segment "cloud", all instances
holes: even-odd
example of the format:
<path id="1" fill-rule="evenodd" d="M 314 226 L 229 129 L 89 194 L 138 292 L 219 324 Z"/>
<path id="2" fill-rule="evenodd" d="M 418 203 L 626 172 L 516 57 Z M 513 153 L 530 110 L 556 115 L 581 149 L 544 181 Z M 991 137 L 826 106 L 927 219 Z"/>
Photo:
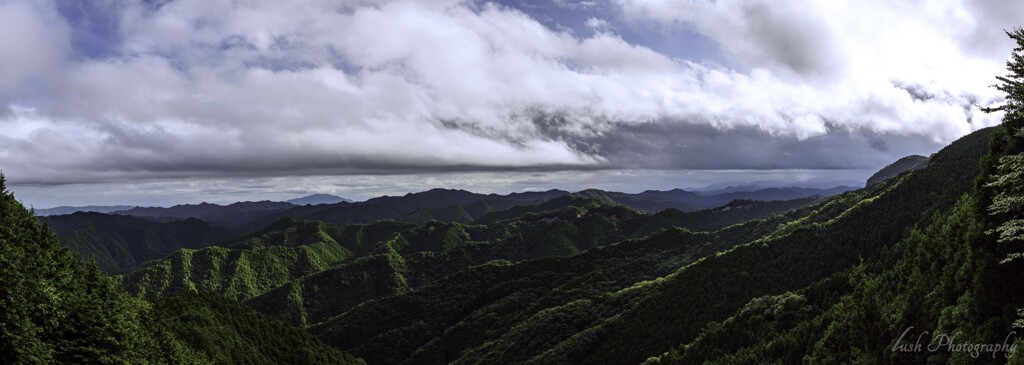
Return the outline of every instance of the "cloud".
<path id="1" fill-rule="evenodd" d="M 598 1 L 594 0 L 554 0 L 553 3 L 557 6 L 561 8 L 571 9 L 575 10 L 580 9 L 585 9 L 598 7 L 599 5 Z"/>
<path id="2" fill-rule="evenodd" d="M 610 27 L 609 23 L 605 20 L 591 17 L 584 22 L 584 25 L 591 29 L 595 31 L 607 31 Z"/>
<path id="3" fill-rule="evenodd" d="M 180 0 L 158 3 L 125 0 L 102 3 L 106 25 L 68 20 L 47 2 L 0 1 L 0 19 L 16 19 L 18 31 L 1 34 L 0 83 L 0 164 L 14 182 L 60 183 L 158 177 L 341 174 L 418 171 L 608 169 L 636 166 L 651 168 L 859 168 L 897 157 L 908 148 L 874 149 L 870 146 L 895 146 L 905 139 L 920 148 L 930 148 L 997 121 L 997 116 L 980 114 L 972 105 L 996 102 L 999 96 L 987 86 L 1009 47 L 999 42 L 983 45 L 978 17 L 997 10 L 974 3 L 924 11 L 919 17 L 903 18 L 907 10 L 878 0 L 877 6 L 839 5 L 823 2 L 671 2 L 615 0 L 626 18 L 694 29 L 719 43 L 729 62 L 723 66 L 678 59 L 621 39 L 603 17 L 586 22 L 599 31 L 587 36 L 554 30 L 512 7 L 473 1 L 314 1 L 300 7 L 269 0 L 226 1 Z M 93 29 L 110 30 L 109 44 L 91 45 L 71 33 Z M 814 151 L 829 148 L 824 141 L 841 141 L 848 149 L 822 155 Z M 939 27 L 942 22 L 975 27 L 965 35 Z M 741 162 L 741 151 L 755 153 L 763 146 L 773 152 Z M 594 2 L 559 2 L 559 6 L 594 8 Z M 674 140 L 693 140 L 700 148 L 681 148 Z M 864 26 L 863 19 L 879 18 L 885 27 Z M 868 150 L 869 162 L 854 158 Z"/>
<path id="4" fill-rule="evenodd" d="M 8 30 L 0 34 L 0 97 L 0 112 L 9 109 L 10 105 L 26 94 L 37 92 L 46 87 L 50 80 L 50 75 L 58 73 L 67 56 L 67 50 L 70 45 L 69 28 L 63 24 L 59 15 L 54 7 L 44 2 L 18 1 L 0 1 L 0 22 Z"/>
<path id="5" fill-rule="evenodd" d="M 622 14 L 636 22 L 654 21 L 668 27 L 689 27 L 719 43 L 730 62 L 746 73 L 753 73 L 763 70 L 783 82 L 810 85 L 830 94 L 831 99 L 855 102 L 862 100 L 898 97 L 890 91 L 895 86 L 913 84 L 933 94 L 955 95 L 953 99 L 924 101 L 949 106 L 999 102 L 999 93 L 989 87 L 995 74 L 1001 73 L 1012 43 L 1001 31 L 1024 23 L 1024 13 L 1002 8 L 1002 1 L 954 1 L 942 2 L 920 1 L 898 2 L 885 1 L 843 2 L 804 0 L 781 3 L 762 0 L 717 1 L 693 0 L 676 1 L 614 0 Z M 889 103 L 894 114 L 908 111 L 909 105 Z M 943 120 L 944 123 L 963 123 L 972 113 L 966 113 L 955 120 Z M 982 126 L 994 123 L 998 116 L 984 119 Z M 937 139 L 948 140 L 951 135 L 934 135 Z M 913 124 L 908 121 L 892 121 Z"/>
<path id="6" fill-rule="evenodd" d="M 782 136 L 766 139 L 763 132 L 753 127 L 739 127 L 728 130 L 721 130 L 709 124 L 695 123 L 649 123 L 619 127 L 616 132 L 577 141 L 576 148 L 580 150 L 599 150 L 608 156 L 612 165 L 648 169 L 705 170 L 737 170 L 811 169 L 820 170 L 853 169 L 874 170 L 893 161 L 892 156 L 904 156 L 926 151 L 936 151 L 944 145 L 920 136 L 912 137 L 873 132 L 857 132 L 839 129 L 826 123 L 827 132 L 810 137 Z"/>

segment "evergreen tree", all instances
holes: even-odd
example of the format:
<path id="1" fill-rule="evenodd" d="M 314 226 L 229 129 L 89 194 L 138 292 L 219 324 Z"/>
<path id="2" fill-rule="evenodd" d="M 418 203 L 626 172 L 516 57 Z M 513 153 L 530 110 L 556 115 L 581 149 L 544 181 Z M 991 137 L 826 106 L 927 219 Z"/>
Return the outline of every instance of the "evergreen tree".
<path id="1" fill-rule="evenodd" d="M 1008 251 L 1004 264 L 1024 256 L 1024 250 L 1016 246 L 1024 242 L 1024 29 L 1018 28 L 1006 34 L 1017 43 L 1007 63 L 1008 75 L 997 76 L 999 83 L 995 87 L 1006 94 L 1006 102 L 1001 106 L 983 109 L 989 112 L 1004 111 L 1003 124 L 1006 132 L 996 136 L 989 168 L 992 172 L 991 176 L 984 185 L 991 200 L 986 209 L 991 218 L 989 233 L 997 235 L 997 242 L 1007 246 L 1003 251 Z"/>

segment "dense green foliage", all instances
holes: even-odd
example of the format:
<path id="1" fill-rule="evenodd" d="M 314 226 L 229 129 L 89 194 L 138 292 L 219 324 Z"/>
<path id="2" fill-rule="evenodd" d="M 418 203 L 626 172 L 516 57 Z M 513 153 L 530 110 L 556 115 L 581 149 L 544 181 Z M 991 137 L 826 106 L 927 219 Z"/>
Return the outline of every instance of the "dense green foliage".
<path id="1" fill-rule="evenodd" d="M 104 273 L 121 273 L 138 266 L 147 261 L 164 257 L 178 249 L 185 248 L 195 249 L 213 245 L 226 240 L 230 237 L 230 232 L 224 228 L 193 218 L 177 221 L 157 222 L 129 216 L 79 212 L 74 214 L 58 216 L 40 217 L 60 238 L 62 244 L 81 254 L 83 258 L 95 260 Z"/>
<path id="2" fill-rule="evenodd" d="M 233 246 L 230 237 L 259 228 L 264 232 L 283 220 L 267 221 L 276 217 L 295 215 L 321 221 L 357 222 L 373 222 L 385 218 L 425 225 L 431 221 L 489 223 L 517 218 L 528 213 L 542 213 L 573 206 L 583 206 L 594 200 L 623 202 L 655 212 L 664 208 L 682 207 L 689 211 L 697 208 L 693 204 L 676 202 L 671 199 L 696 199 L 700 204 L 717 206 L 728 203 L 722 199 L 738 196 L 765 198 L 776 197 L 802 196 L 819 190 L 792 188 L 776 188 L 745 192 L 726 192 L 704 195 L 677 190 L 663 192 L 649 191 L 638 194 L 627 194 L 588 190 L 578 195 L 555 190 L 541 193 L 512 194 L 505 196 L 475 194 L 461 191 L 437 189 L 401 197 L 387 197 L 356 204 L 344 203 L 283 209 L 291 205 L 268 202 L 246 202 L 223 206 L 211 204 L 184 205 L 167 208 L 140 208 L 124 213 L 152 215 L 142 218 L 129 215 L 85 213 L 40 218 L 55 230 L 64 245 L 70 247 L 87 259 L 95 259 L 104 273 L 121 274 L 141 266 L 147 261 L 164 258 L 181 248 L 199 250 L 194 253 L 175 253 L 176 259 L 184 264 L 192 256 L 207 257 L 213 261 L 229 252 L 238 252 L 221 248 L 201 249 L 210 246 Z M 661 218 L 666 218 L 674 225 L 695 230 L 710 230 L 788 210 L 810 202 L 812 198 L 800 198 L 785 202 L 737 202 L 721 208 L 694 214 L 684 214 L 676 210 L 667 211 Z M 157 282 L 178 281 L 180 288 L 191 287 L 186 278 L 170 278 L 171 272 L 164 269 L 164 277 Z M 235 228 L 230 228 L 200 220 L 191 216 L 217 220 Z M 235 265 L 235 261 L 212 264 L 221 267 Z M 332 257 L 323 262 L 337 263 L 338 257 Z M 277 285 L 281 281 L 271 281 L 266 285 Z M 282 252 L 296 256 L 288 250 Z"/>
<path id="3" fill-rule="evenodd" d="M 359 352 L 394 340 L 394 336 L 432 341 L 426 344 L 403 340 L 403 345 L 363 353 L 373 362 L 394 362 L 410 356 L 409 363 L 435 363 L 457 359 L 458 350 L 480 345 L 488 338 L 499 336 L 517 322 L 560 308 L 562 304 L 583 300 L 606 303 L 609 295 L 641 281 L 657 278 L 695 260 L 769 233 L 784 223 L 799 219 L 809 219 L 805 215 L 816 211 L 831 212 L 834 203 L 766 220 L 757 220 L 712 233 L 697 233 L 676 229 L 662 231 L 646 238 L 629 240 L 559 259 L 537 259 L 510 266 L 508 262 L 499 261 L 458 271 L 426 285 L 415 284 L 393 296 L 366 302 L 354 308 L 352 303 L 334 299 L 338 292 L 350 293 L 346 286 L 337 291 L 329 290 L 332 280 L 319 280 L 321 274 L 309 276 L 300 281 L 304 292 L 299 295 L 287 291 L 273 292 L 254 300 L 257 309 L 271 308 L 289 298 L 304 298 L 289 307 L 305 306 L 307 313 L 306 324 L 311 324 L 341 313 L 340 317 L 313 327 L 314 331 L 327 341 L 347 348 L 359 341 L 371 341 L 359 345 Z M 648 215 L 598 203 L 582 214 L 562 223 L 583 227 L 591 214 L 601 219 L 597 227 L 625 227 L 625 233 L 647 225 Z M 476 254 L 493 254 L 494 251 L 481 250 L 473 253 L 464 250 L 439 256 L 407 258 L 403 267 L 407 276 L 415 279 L 418 266 L 437 261 L 450 268 L 454 264 L 466 264 Z M 557 212 L 528 215 L 508 223 L 522 225 L 559 216 Z M 408 322 L 364 311 L 396 311 L 391 316 L 431 313 Z M 534 247 L 518 252 L 544 252 L 530 242 L 546 242 L 542 239 L 526 239 L 513 244 Z M 345 334 L 355 331 L 382 331 L 390 336 L 349 336 Z M 571 335 L 574 327 L 565 327 L 562 334 Z M 501 243 L 490 246 L 470 246 L 476 248 L 501 247 Z M 296 313 L 292 312 L 282 317 L 294 320 Z M 392 305 L 398 308 L 382 309 L 378 307 Z M 637 215 L 636 219 L 624 219 L 630 214 Z M 550 223 L 543 227 L 551 228 L 557 225 Z M 416 350 L 422 344 L 430 347 Z M 403 352 L 413 350 L 420 355 Z M 621 212 L 616 215 L 605 209 Z M 356 326 L 346 321 L 358 321 Z M 388 324 L 376 323 L 386 319 Z"/>
<path id="4" fill-rule="evenodd" d="M 411 225 L 393 222 L 381 222 L 370 225 L 332 225 L 319 222 L 311 222 L 286 219 L 251 237 L 234 242 L 228 247 L 207 247 L 199 250 L 185 249 L 179 250 L 165 258 L 152 261 L 141 267 L 121 276 L 124 287 L 143 298 L 154 299 L 183 290 L 218 293 L 231 299 L 242 300 L 256 296 L 296 278 L 321 271 L 355 256 L 373 252 L 377 247 L 372 245 L 391 238 L 392 234 L 404 229 L 410 229 Z"/>
<path id="5" fill-rule="evenodd" d="M 154 308 L 154 317 L 158 320 L 158 325 L 190 348 L 194 357 L 189 363 L 207 362 L 215 364 L 362 364 L 363 361 L 320 342 L 307 332 L 287 325 L 254 311 L 235 301 L 208 294 L 198 294 L 186 291 L 176 294 L 158 302 Z"/>
<path id="6" fill-rule="evenodd" d="M 920 155 L 910 155 L 902 158 L 888 165 L 868 178 L 867 185 L 872 185 L 892 178 L 904 172 L 915 170 L 922 168 L 928 163 L 928 158 Z"/>
<path id="7" fill-rule="evenodd" d="M 517 264 L 499 260 L 461 270 L 417 289 L 363 303 L 313 327 L 312 331 L 330 344 L 365 354 L 371 363 L 441 363 L 457 359 L 461 351 L 478 346 L 514 328 L 519 322 L 543 315 L 552 308 L 579 301 L 603 301 L 608 294 L 621 290 L 641 281 L 653 279 L 697 258 L 712 254 L 729 243 L 706 247 L 711 234 L 696 234 L 681 230 L 663 231 L 647 239 L 625 241 L 614 245 L 590 250 L 576 256 L 530 260 Z M 509 362 L 515 359 L 503 358 L 498 362 Z M 575 326 L 564 329 L 575 332 Z"/>
<path id="8" fill-rule="evenodd" d="M 229 248 L 213 247 L 201 250 L 183 250 L 124 276 L 125 287 L 132 292 L 151 299 L 186 289 L 217 292 L 230 298 L 248 301 L 249 305 L 290 323 L 306 326 L 320 322 L 364 301 L 416 288 L 471 266 L 501 259 L 515 260 L 575 255 L 588 249 L 639 236 L 645 236 L 659 229 L 696 223 L 725 222 L 719 225 L 733 224 L 740 217 L 750 218 L 809 203 L 809 199 L 792 202 L 741 202 L 702 218 L 689 214 L 652 216 L 612 203 L 570 195 L 531 207 L 514 208 L 509 214 L 524 214 L 518 218 L 487 225 L 432 222 L 421 226 L 385 221 L 367 225 L 337 225 L 287 219 L 276 223 L 260 234 L 237 242 Z M 781 223 L 794 220 L 809 209 L 751 222 L 735 242 L 768 233 Z M 302 258 L 301 251 L 333 246 L 332 261 Z M 729 211 L 744 211 L 738 216 Z M 757 208 L 739 209 L 751 205 Z"/>
<path id="9" fill-rule="evenodd" d="M 184 364 L 244 363 L 249 364 L 310 363 L 362 363 L 358 359 L 327 347 L 305 332 L 288 326 L 236 303 L 208 295 L 181 295 L 153 305 L 130 296 L 99 271 L 96 265 L 83 262 L 77 254 L 61 246 L 56 236 L 8 193 L 0 174 L 0 363 L 9 364 L 61 363 L 65 364 Z"/>
<path id="10" fill-rule="evenodd" d="M 139 362 L 153 358 L 159 346 L 143 324 L 145 304 L 127 296 L 101 274 L 95 265 L 87 265 L 73 252 L 60 246 L 57 238 L 14 199 L 13 195 L 6 190 L 0 176 L 0 297 L 0 363 L 118 363 Z"/>

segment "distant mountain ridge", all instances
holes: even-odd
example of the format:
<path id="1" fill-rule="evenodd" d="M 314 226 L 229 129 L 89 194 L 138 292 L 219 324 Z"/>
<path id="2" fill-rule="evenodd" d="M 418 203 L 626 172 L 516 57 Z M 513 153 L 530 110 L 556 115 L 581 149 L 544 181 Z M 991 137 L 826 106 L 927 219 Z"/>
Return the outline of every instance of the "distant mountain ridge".
<path id="1" fill-rule="evenodd" d="M 352 200 L 329 194 L 312 194 L 304 197 L 288 200 L 286 202 L 299 206 L 308 205 L 335 204 L 344 202 L 349 203 L 353 202 Z"/>
<path id="2" fill-rule="evenodd" d="M 828 189 L 822 189 L 795 187 L 769 188 L 763 188 L 751 191 L 737 190 L 725 190 L 721 193 L 705 194 L 679 189 L 674 189 L 665 191 L 649 190 L 635 194 L 615 192 L 607 192 L 594 189 L 585 190 L 578 193 L 582 195 L 607 199 L 624 205 L 654 213 L 667 209 L 676 209 L 682 211 L 693 211 L 721 207 L 735 200 L 778 201 L 804 198 L 816 196 L 825 197 L 857 189 L 849 186 L 839 186 Z"/>
<path id="3" fill-rule="evenodd" d="M 208 203 L 175 205 L 170 207 L 137 207 L 127 206 L 63 207 L 59 210 L 40 210 L 39 216 L 61 215 L 66 212 L 84 211 L 88 209 L 103 210 L 110 214 L 127 215 L 162 222 L 195 218 L 246 233 L 255 232 L 280 219 L 290 217 L 344 224 L 368 223 L 383 219 L 391 219 L 412 223 L 424 223 L 432 220 L 469 223 L 488 213 L 506 210 L 516 206 L 537 204 L 572 193 L 554 189 L 548 191 L 512 193 L 504 195 L 475 193 L 463 190 L 437 188 L 398 196 L 382 196 L 359 202 L 328 194 L 315 194 L 285 202 L 265 201 L 247 201 L 224 205 Z M 717 191 L 692 191 L 677 189 L 662 191 L 650 190 L 639 193 L 628 193 L 588 189 L 575 194 L 607 200 L 653 213 L 668 209 L 691 211 L 720 207 L 734 200 L 759 200 L 763 201 L 788 200 L 817 196 L 827 196 L 856 189 L 848 186 L 839 186 L 827 189 L 796 187 L 782 187 L 762 188 L 756 185 L 727 186 Z"/>
<path id="4" fill-rule="evenodd" d="M 102 206 L 96 205 L 92 205 L 88 206 L 61 206 L 43 209 L 34 209 L 34 215 L 39 216 L 63 215 L 72 214 L 78 212 L 86 212 L 109 213 L 135 208 L 135 206 L 125 205 Z"/>
<path id="5" fill-rule="evenodd" d="M 243 202 L 225 205 L 205 203 L 173 206 L 168 208 L 138 207 L 110 214 L 86 213 L 40 217 L 42 221 L 49 223 L 65 245 L 74 248 L 86 258 L 96 259 L 103 272 L 120 273 L 137 267 L 146 261 L 163 257 L 178 249 L 199 249 L 204 247 L 230 245 L 229 238 L 257 233 L 283 219 L 290 218 L 334 224 L 368 224 L 383 220 L 420 224 L 436 221 L 470 224 L 481 220 L 489 222 L 512 218 L 533 210 L 532 206 L 553 202 L 549 209 L 573 205 L 572 199 L 593 199 L 610 202 L 651 213 L 667 211 L 679 213 L 700 211 L 722 207 L 734 201 L 786 201 L 829 196 L 853 188 L 838 187 L 826 190 L 805 188 L 770 188 L 753 191 L 738 191 L 713 195 L 703 195 L 679 189 L 664 191 L 647 191 L 635 194 L 589 189 L 575 193 L 559 190 L 517 193 L 504 195 L 472 193 L 464 190 L 436 189 L 399 196 L 384 196 L 361 202 L 295 206 L 286 202 Z M 746 219 L 762 216 L 762 212 L 778 212 L 778 204 L 762 206 L 747 204 L 749 210 L 694 215 L 693 217 L 731 216 Z M 719 218 L 711 218 L 700 227 L 718 227 Z M 552 201 L 569 196 L 577 197 L 563 202 Z M 696 219 L 684 214 L 678 219 Z"/>
<path id="6" fill-rule="evenodd" d="M 158 207 L 137 207 L 127 210 L 111 212 L 113 214 L 126 215 L 149 218 L 156 220 L 176 220 L 188 218 L 194 218 L 235 228 L 239 223 L 265 215 L 295 207 L 295 205 L 287 202 L 259 201 L 257 202 L 239 202 L 227 205 L 221 205 L 208 203 L 176 205 L 168 208 Z"/>

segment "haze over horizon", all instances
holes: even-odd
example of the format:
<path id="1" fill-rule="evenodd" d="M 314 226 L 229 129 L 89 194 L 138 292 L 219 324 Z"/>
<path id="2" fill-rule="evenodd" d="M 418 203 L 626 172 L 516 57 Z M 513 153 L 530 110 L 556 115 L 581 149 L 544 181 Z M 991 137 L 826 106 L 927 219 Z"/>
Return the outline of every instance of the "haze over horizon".
<path id="1" fill-rule="evenodd" d="M 307 193 L 329 193 L 357 200 L 436 188 L 460 188 L 480 193 L 595 188 L 630 192 L 699 187 L 720 182 L 773 181 L 788 183 L 864 181 L 874 171 L 908 154 L 928 155 L 969 132 L 1000 123 L 1001 113 L 983 114 L 978 107 L 999 104 L 1004 98 L 991 86 L 1013 44 L 1001 31 L 1024 23 L 1024 4 L 975 1 L 842 2 L 803 0 L 780 4 L 764 0 L 722 1 L 563 0 L 549 1 L 319 1 L 296 7 L 277 1 L 42 1 L 0 0 L 0 21 L 15 30 L 0 35 L 0 169 L 19 199 L 39 208 L 61 205 L 151 205 L 293 198 Z"/>
<path id="2" fill-rule="evenodd" d="M 163 181 L 118 185 L 122 190 L 111 190 L 111 184 L 102 183 L 65 185 L 60 189 L 54 189 L 50 186 L 21 186 L 16 196 L 22 202 L 37 209 L 45 209 L 63 206 L 107 206 L 114 205 L 171 207 L 175 205 L 208 203 L 224 205 L 247 201 L 284 201 L 316 194 L 329 194 L 356 201 L 363 201 L 380 196 L 400 196 L 438 188 L 467 190 L 474 193 L 503 195 L 510 193 L 544 191 L 555 189 L 573 192 L 590 189 L 631 193 L 639 193 L 646 190 L 666 190 L 679 189 L 695 191 L 754 185 L 762 188 L 797 187 L 825 189 L 842 186 L 859 187 L 865 185 L 863 180 L 829 180 L 817 176 L 818 171 L 777 170 L 760 172 L 742 171 L 646 171 L 642 179 L 629 171 L 593 172 L 596 176 L 583 175 L 579 172 L 562 172 L 535 174 L 514 174 L 519 180 L 511 181 L 486 173 L 375 176 L 371 175 L 345 176 L 311 176 L 237 180 L 233 179 L 199 181 Z M 822 176 L 830 178 L 837 177 L 833 171 Z M 860 170 L 854 170 L 850 176 L 859 176 Z M 731 181 L 729 177 L 744 179 Z M 689 181 L 695 184 L 687 184 L 680 181 Z M 70 190 L 66 195 L 59 195 Z"/>

